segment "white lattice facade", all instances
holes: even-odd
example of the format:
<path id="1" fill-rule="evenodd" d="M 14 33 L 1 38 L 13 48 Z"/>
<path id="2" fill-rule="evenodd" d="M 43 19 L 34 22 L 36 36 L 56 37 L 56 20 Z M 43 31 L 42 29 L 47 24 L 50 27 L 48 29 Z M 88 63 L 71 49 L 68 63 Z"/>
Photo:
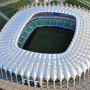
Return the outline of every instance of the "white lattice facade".
<path id="1" fill-rule="evenodd" d="M 7 69 L 10 73 L 12 79 L 12 72 L 14 72 L 17 78 L 17 74 L 19 74 L 22 78 L 23 80 L 23 76 L 25 76 L 27 77 L 27 81 L 29 81 L 29 78 L 32 77 L 35 84 L 36 77 L 38 77 L 40 82 L 40 86 L 42 87 L 42 83 L 43 78 L 45 78 L 47 82 L 47 89 L 48 87 L 48 82 L 50 78 L 53 80 L 54 84 L 54 89 L 55 87 L 55 80 L 58 78 L 60 80 L 60 84 L 62 82 L 63 78 L 66 78 L 67 82 L 69 81 L 70 77 L 73 77 L 74 81 L 77 74 L 80 77 L 83 72 L 85 73 L 87 69 L 89 72 L 90 64 L 90 12 L 84 10 L 66 6 L 66 7 L 62 5 L 54 6 L 48 5 L 50 6 L 44 6 L 40 5 L 42 6 L 29 7 L 31 8 L 24 9 L 15 14 L 8 22 L 1 31 L 0 40 L 0 67 L 2 72 L 2 67 L 5 71 L 7 77 Z M 76 19 L 76 27 L 74 36 L 71 43 L 68 48 L 64 53 L 56 54 L 51 54 L 37 53 L 25 50 L 22 49 L 18 47 L 17 43 L 20 35 L 23 30 L 23 29 L 31 18 L 32 16 L 40 12 L 51 12 L 62 13 L 74 16 Z M 74 84 L 75 86 L 75 81 Z M 68 88 L 68 83 L 67 86 Z"/>

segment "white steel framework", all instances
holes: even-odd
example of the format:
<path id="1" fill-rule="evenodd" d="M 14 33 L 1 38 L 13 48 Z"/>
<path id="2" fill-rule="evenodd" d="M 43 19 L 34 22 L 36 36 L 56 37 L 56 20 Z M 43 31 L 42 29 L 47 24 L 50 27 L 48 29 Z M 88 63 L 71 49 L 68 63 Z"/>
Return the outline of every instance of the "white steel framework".
<path id="1" fill-rule="evenodd" d="M 62 5 L 54 6 L 48 5 L 50 6 L 42 6 L 40 3 L 40 6 L 31 7 L 26 9 L 24 9 L 15 14 L 8 22 L 1 31 L 0 38 L 0 65 L 1 71 L 2 73 L 2 68 L 4 69 L 6 73 L 6 78 L 7 76 L 7 70 L 10 72 L 11 76 L 11 81 L 12 79 L 12 72 L 14 72 L 17 79 L 17 74 L 20 74 L 22 78 L 22 80 L 24 75 L 26 76 L 28 81 L 29 81 L 29 78 L 32 77 L 35 84 L 35 80 L 37 76 L 38 77 L 40 81 L 40 85 L 42 88 L 42 82 L 43 78 L 45 78 L 47 82 L 47 89 L 48 87 L 48 82 L 50 78 L 53 80 L 54 84 L 54 89 L 55 87 L 55 80 L 58 78 L 60 81 L 60 85 L 64 77 L 67 81 L 67 88 L 68 86 L 68 82 L 71 76 L 74 80 L 74 84 L 72 85 L 75 85 L 75 78 L 78 74 L 79 76 L 79 81 L 81 76 L 81 75 L 84 71 L 84 75 L 87 69 L 89 72 L 90 64 L 90 12 L 84 10 L 80 8 L 80 9 L 66 6 L 66 7 Z M 68 14 L 74 16 L 76 19 L 76 28 L 74 36 L 71 43 L 68 48 L 64 53 L 56 54 L 49 54 L 37 53 L 25 50 L 22 49 L 18 47 L 17 43 L 20 35 L 23 29 L 26 25 L 30 19 L 34 14 L 38 13 L 41 12 L 52 12 Z M 61 84 L 60 87 L 61 89 Z M 3 77 L 3 74 L 2 75 Z"/>

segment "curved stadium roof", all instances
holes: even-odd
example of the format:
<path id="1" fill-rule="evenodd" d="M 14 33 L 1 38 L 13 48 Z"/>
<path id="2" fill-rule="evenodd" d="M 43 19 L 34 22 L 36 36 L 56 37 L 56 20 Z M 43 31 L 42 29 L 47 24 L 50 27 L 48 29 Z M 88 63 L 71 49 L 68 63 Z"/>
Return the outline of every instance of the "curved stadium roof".
<path id="1" fill-rule="evenodd" d="M 6 72 L 7 70 L 11 73 L 13 72 L 16 74 L 14 75 L 20 74 L 22 77 L 22 79 L 24 75 L 28 78 L 31 76 L 35 82 L 35 80 L 37 76 L 40 80 L 40 81 L 44 78 L 48 81 L 51 77 L 54 82 L 58 78 L 61 82 L 64 77 L 65 77 L 67 81 L 72 77 L 75 79 L 76 75 L 77 75 L 81 76 L 82 72 L 86 73 L 86 70 L 90 68 L 90 28 L 90 12 L 84 10 L 71 7 L 59 6 L 52 6 L 48 5 L 50 6 L 37 6 L 28 8 L 20 11 L 13 16 L 4 27 L 1 32 L 0 39 L 0 67 L 4 69 Z M 74 36 L 71 43 L 68 48 L 64 53 L 56 54 L 50 54 L 38 53 L 25 50 L 22 49 L 18 47 L 17 43 L 18 43 L 19 36 L 20 36 L 23 29 L 29 21 L 33 15 L 40 12 L 51 12 L 62 13 L 74 16 L 76 19 L 76 27 Z"/>

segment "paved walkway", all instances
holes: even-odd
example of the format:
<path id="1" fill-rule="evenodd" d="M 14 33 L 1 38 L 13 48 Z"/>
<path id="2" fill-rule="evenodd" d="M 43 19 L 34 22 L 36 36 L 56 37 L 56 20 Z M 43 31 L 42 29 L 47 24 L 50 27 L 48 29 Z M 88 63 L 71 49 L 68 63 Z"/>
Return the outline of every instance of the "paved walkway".
<path id="1" fill-rule="evenodd" d="M 0 88 L 2 88 L 3 90 L 48 90 L 45 88 L 40 89 L 42 88 L 38 87 L 40 88 L 36 87 L 36 88 L 30 86 L 24 85 L 17 83 L 7 80 L 5 80 L 5 78 L 0 78 Z M 89 77 L 84 81 L 82 81 L 79 85 L 78 83 L 75 87 L 73 86 L 68 88 L 56 89 L 55 90 L 90 90 L 90 77 Z M 55 89 L 47 89 L 49 90 L 53 90 Z M 1 74 L 0 76 L 1 77 Z"/>
<path id="2" fill-rule="evenodd" d="M 90 4 L 86 3 L 87 2 L 80 0 L 76 0 L 78 1 L 90 7 Z"/>
<path id="3" fill-rule="evenodd" d="M 0 16 L 1 16 L 7 20 L 8 22 L 9 18 L 8 17 L 1 12 L 0 11 Z"/>
<path id="4" fill-rule="evenodd" d="M 20 1 L 18 0 L 10 0 L 3 3 L 0 3 L 0 7 L 13 3 Z"/>

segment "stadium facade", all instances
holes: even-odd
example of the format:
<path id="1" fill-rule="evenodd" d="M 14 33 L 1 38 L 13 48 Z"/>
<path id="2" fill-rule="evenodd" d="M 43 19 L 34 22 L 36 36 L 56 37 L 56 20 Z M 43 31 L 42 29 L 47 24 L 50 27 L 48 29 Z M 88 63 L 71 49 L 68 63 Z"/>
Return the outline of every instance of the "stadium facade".
<path id="1" fill-rule="evenodd" d="M 36 86 L 36 80 L 38 77 L 38 82 L 39 82 L 42 89 L 43 80 L 46 80 L 47 86 L 48 89 L 48 83 L 51 78 L 55 89 L 55 81 L 58 79 L 60 83 L 60 88 L 62 88 L 62 80 L 65 79 L 67 80 L 67 88 L 68 86 L 68 80 L 69 82 L 70 78 L 73 78 L 73 84 L 75 87 L 75 80 L 78 75 L 79 79 L 79 84 L 80 82 L 80 81 L 82 73 L 84 73 L 84 81 L 85 79 L 86 72 L 87 72 L 89 77 L 90 59 L 90 35 L 90 12 L 79 7 L 77 8 L 75 5 L 74 8 L 71 4 L 70 8 L 66 3 L 66 6 L 63 6 L 63 4 L 57 5 L 58 6 L 50 5 L 46 6 L 46 3 L 43 7 L 41 3 L 40 6 L 37 6 L 37 4 L 34 8 L 32 5 L 29 9 L 29 5 L 26 9 L 21 10 L 12 17 L 4 27 L 1 31 L 0 38 L 0 65 L 2 77 L 5 72 L 6 78 L 8 78 L 7 74 L 7 70 L 10 74 L 11 78 L 12 81 L 12 73 L 14 73 L 16 77 L 16 81 L 18 82 L 17 76 L 18 74 L 21 76 L 22 80 L 22 85 L 26 79 L 29 86 L 30 85 L 30 81 L 33 81 L 34 82 L 34 86 Z M 24 43 L 27 38 L 32 32 L 34 30 L 33 26 L 31 26 L 29 27 L 33 30 L 29 31 L 24 31 L 27 33 L 26 37 L 22 35 L 22 32 L 27 29 L 24 29 L 28 22 L 30 22 L 32 19 L 34 22 L 34 18 L 33 16 L 39 13 L 46 13 L 44 12 L 58 13 L 68 15 L 70 15 L 75 18 L 65 17 L 63 17 L 67 22 L 70 21 L 68 22 L 72 21 L 76 23 L 75 28 L 75 33 L 73 38 L 67 50 L 63 53 L 56 54 L 52 54 L 38 53 L 29 51 L 22 49 Z M 20 40 L 20 37 L 24 38 L 22 42 L 18 41 Z M 39 17 L 34 17 L 37 18 L 42 19 L 42 16 L 37 16 Z M 52 16 L 53 18 L 57 17 L 60 18 L 59 16 Z M 45 18 L 51 18 L 49 16 L 45 16 Z M 55 24 L 58 26 L 58 23 Z M 64 28 L 64 24 L 62 24 L 63 26 Z"/>

